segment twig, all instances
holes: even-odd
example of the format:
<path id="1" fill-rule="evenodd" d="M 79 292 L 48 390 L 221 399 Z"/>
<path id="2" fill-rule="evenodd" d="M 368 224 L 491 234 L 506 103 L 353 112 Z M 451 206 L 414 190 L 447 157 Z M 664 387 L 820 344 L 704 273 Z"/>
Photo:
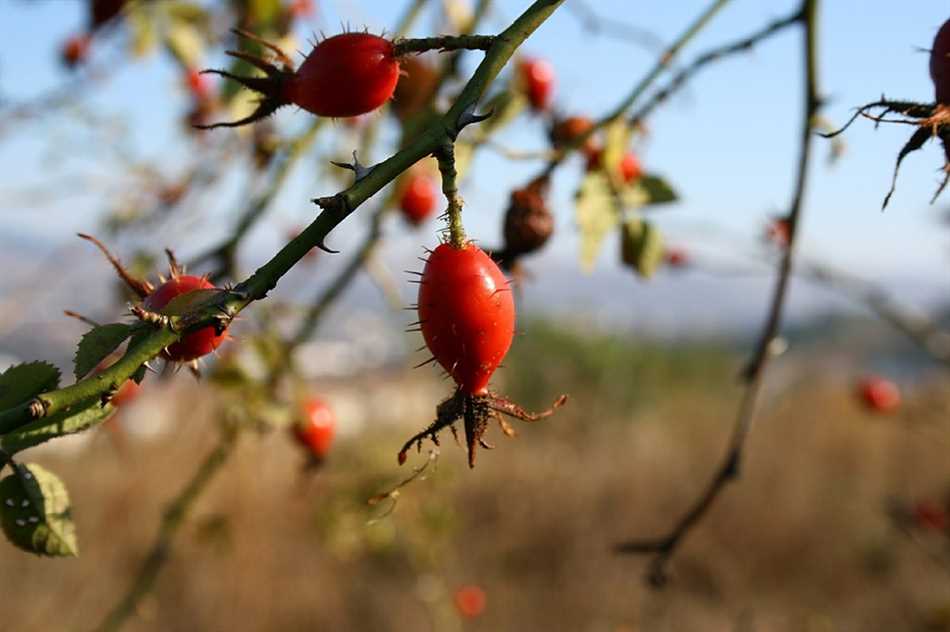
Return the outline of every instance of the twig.
<path id="1" fill-rule="evenodd" d="M 747 382 L 724 459 L 700 496 L 665 536 L 648 540 L 638 539 L 619 544 L 616 549 L 619 553 L 654 554 L 647 577 L 654 587 L 664 586 L 668 578 L 666 567 L 681 541 L 706 514 L 727 484 L 737 479 L 740 472 L 745 441 L 751 429 L 758 397 L 764 380 L 773 342 L 778 335 L 793 265 L 793 259 L 807 181 L 814 118 L 821 106 L 818 88 L 816 47 L 817 0 L 803 0 L 800 20 L 803 26 L 803 41 L 805 73 L 803 119 L 800 139 L 801 149 L 793 198 L 789 215 L 789 241 L 780 263 L 778 277 L 763 332 L 754 353 L 746 374 Z"/>
<path id="2" fill-rule="evenodd" d="M 583 28 L 594 35 L 604 35 L 625 41 L 629 41 L 652 52 L 662 50 L 663 42 L 661 38 L 647 29 L 611 18 L 604 17 L 596 13 L 587 3 L 580 0 L 573 0 L 565 6 L 580 22 Z"/>
<path id="3" fill-rule="evenodd" d="M 213 280 L 217 280 L 227 275 L 235 275 L 235 258 L 237 247 L 259 218 L 263 216 L 285 184 L 292 170 L 312 145 L 326 119 L 318 117 L 296 138 L 289 143 L 283 155 L 275 166 L 265 190 L 251 199 L 241 213 L 230 237 L 224 242 L 194 259 L 191 263 L 196 264 L 209 259 L 218 259 L 221 265 L 209 276 Z"/>
<path id="4" fill-rule="evenodd" d="M 128 590 L 106 617 L 97 629 L 98 632 L 117 632 L 135 612 L 140 601 L 151 591 L 160 572 L 170 557 L 174 539 L 196 502 L 233 453 L 239 434 L 236 428 L 223 429 L 218 443 L 213 450 L 209 452 L 192 477 L 164 512 L 158 533 L 138 573 Z"/>
<path id="5" fill-rule="evenodd" d="M 758 31 L 738 41 L 711 50 L 699 56 L 690 64 L 676 73 L 666 86 L 655 93 L 652 97 L 630 116 L 630 125 L 634 126 L 639 123 L 657 107 L 684 85 L 696 73 L 704 67 L 731 55 L 749 51 L 758 43 L 801 21 L 801 10 L 799 9 L 790 15 L 773 21 Z"/>
<path id="6" fill-rule="evenodd" d="M 382 220 L 385 214 L 385 207 L 377 210 L 372 217 L 369 230 L 360 247 L 347 264 L 342 268 L 337 276 L 321 293 L 308 309 L 289 344 L 291 350 L 295 348 L 310 338 L 316 330 L 326 312 L 349 285 L 363 266 L 372 255 L 381 237 Z"/>
<path id="7" fill-rule="evenodd" d="M 610 112 L 595 122 L 588 130 L 572 139 L 559 149 L 538 177 L 549 177 L 570 154 L 582 147 L 596 133 L 622 117 L 636 102 L 649 87 L 671 64 L 682 48 L 707 25 L 710 20 L 731 0 L 714 0 L 660 56 L 649 72 L 638 82 L 630 93 Z"/>
<path id="8" fill-rule="evenodd" d="M 882 320 L 891 325 L 910 339 L 932 358 L 950 368 L 950 332 L 943 330 L 931 320 L 922 315 L 913 313 L 899 304 L 888 294 L 869 283 L 832 269 L 824 264 L 810 262 L 800 266 L 798 273 L 808 280 L 814 281 L 842 292 L 864 305 Z"/>

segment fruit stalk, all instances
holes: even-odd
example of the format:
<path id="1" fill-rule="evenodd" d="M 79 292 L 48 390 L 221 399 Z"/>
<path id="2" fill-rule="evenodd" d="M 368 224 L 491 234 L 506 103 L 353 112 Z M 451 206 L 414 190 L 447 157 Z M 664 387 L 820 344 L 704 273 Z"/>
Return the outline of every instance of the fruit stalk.
<path id="1" fill-rule="evenodd" d="M 451 244 L 458 249 L 465 248 L 466 238 L 461 216 L 463 203 L 458 191 L 454 144 L 448 141 L 434 153 L 438 163 L 442 181 L 442 191 L 448 202 L 446 213 Z"/>

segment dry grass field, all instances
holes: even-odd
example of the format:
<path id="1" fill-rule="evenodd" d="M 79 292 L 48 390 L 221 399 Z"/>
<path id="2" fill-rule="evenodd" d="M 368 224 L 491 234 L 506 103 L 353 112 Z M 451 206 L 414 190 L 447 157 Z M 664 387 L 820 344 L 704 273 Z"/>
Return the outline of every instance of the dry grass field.
<path id="1" fill-rule="evenodd" d="M 342 440 L 322 470 L 304 474 L 301 454 L 284 433 L 243 436 L 234 455 L 184 524 L 155 587 L 126 629 L 135 631 L 260 630 L 382 630 L 783 631 L 950 630 L 950 538 L 934 530 L 900 529 L 886 509 L 892 503 L 944 498 L 950 483 L 950 392 L 940 374 L 915 385 L 900 413 L 885 417 L 868 414 L 854 400 L 847 371 L 792 353 L 767 389 L 741 481 L 727 490 L 706 520 L 690 535 L 672 563 L 673 581 L 664 591 L 652 591 L 643 580 L 647 559 L 616 557 L 610 546 L 623 538 L 658 534 L 675 519 L 706 481 L 723 448 L 739 390 L 733 378 L 742 358 L 724 348 L 640 343 L 614 338 L 579 337 L 551 330 L 537 338 L 560 351 L 538 366 L 530 346 L 521 346 L 506 368 L 504 389 L 531 404 L 541 404 L 563 389 L 574 397 L 561 413 L 543 424 L 521 425 L 515 440 L 490 432 L 496 451 L 480 453 L 477 469 L 468 472 L 463 453 L 447 436 L 435 471 L 405 488 L 393 513 L 368 525 L 383 509 L 368 507 L 365 500 L 409 473 L 396 465 L 395 454 L 405 437 L 427 417 L 374 424 L 372 417 L 349 429 L 341 411 Z M 101 429 L 92 440 L 69 449 L 37 451 L 35 460 L 56 470 L 71 488 L 82 551 L 77 560 L 46 560 L 0 546 L 2 629 L 19 632 L 93 629 L 125 591 L 152 542 L 162 510 L 215 442 L 214 404 L 194 405 L 200 392 L 183 375 L 167 386 L 161 385 L 128 413 L 126 442 Z M 426 373 L 418 371 L 323 387 L 342 412 L 351 409 L 372 388 L 424 401 L 397 405 L 412 412 L 446 387 Z M 452 602 L 455 589 L 468 583 L 482 586 L 488 598 L 485 612 L 476 619 L 461 619 Z M 145 439 L 131 432 L 136 424 L 162 424 L 165 430 Z"/>

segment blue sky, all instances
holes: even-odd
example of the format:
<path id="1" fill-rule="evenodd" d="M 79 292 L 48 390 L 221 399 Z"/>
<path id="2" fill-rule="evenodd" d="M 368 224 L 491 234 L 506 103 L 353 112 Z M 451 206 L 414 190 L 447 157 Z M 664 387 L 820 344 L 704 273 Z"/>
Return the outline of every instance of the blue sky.
<path id="1" fill-rule="evenodd" d="M 709 227 L 754 238 L 768 214 L 780 212 L 788 204 L 797 152 L 801 100 L 800 33 L 794 28 L 758 46 L 752 53 L 735 57 L 707 69 L 648 121 L 652 136 L 640 151 L 647 169 L 664 175 L 679 189 L 683 202 L 656 213 L 657 220 L 673 241 L 726 251 L 732 246 Z M 806 200 L 803 251 L 869 277 L 908 276 L 945 284 L 950 233 L 936 222 L 947 203 L 927 204 L 937 183 L 943 153 L 935 144 L 907 159 L 889 210 L 879 212 L 897 151 L 909 135 L 908 127 L 883 127 L 875 132 L 867 122 L 857 124 L 846 134 L 847 152 L 835 167 L 825 164 L 826 142 L 818 140 L 812 183 Z M 824 115 L 835 124 L 845 121 L 852 107 L 881 95 L 925 101 L 932 99 L 925 49 L 948 13 L 945 3 L 825 2 L 821 14 L 821 84 L 830 101 Z M 104 151 L 95 142 L 54 118 L 29 125 L 0 142 L 0 223 L 2 233 L 62 243 L 78 229 L 93 230 L 95 213 L 115 202 L 114 193 L 80 192 L 61 174 L 91 171 L 106 179 L 110 174 L 88 167 L 88 157 Z M 558 72 L 557 105 L 567 112 L 600 115 L 615 105 L 653 63 L 654 55 L 635 45 L 584 32 L 575 16 L 563 8 L 524 45 L 524 52 L 549 58 Z M 128 122 L 137 155 L 159 158 L 171 169 L 188 156 L 190 144 L 178 131 L 176 119 L 187 103 L 174 68 L 159 55 L 124 66 L 90 101 L 99 114 Z M 78 0 L 0 0 L 0 95 L 12 102 L 46 91 L 68 79 L 57 63 L 58 45 L 82 23 Z M 484 155 L 465 189 L 468 231 L 489 244 L 496 241 L 509 189 L 522 183 L 538 166 Z M 683 53 L 679 61 L 688 61 L 708 48 L 735 39 L 790 11 L 798 2 L 733 0 Z M 599 13 L 647 28 L 667 42 L 706 5 L 706 1 L 587 0 Z M 306 163 L 277 203 L 271 230 L 264 226 L 255 238 L 262 248 L 272 248 L 288 223 L 304 221 L 314 213 L 309 198 L 334 192 L 339 185 L 314 178 L 314 163 Z M 379 31 L 391 26 L 407 1 L 395 0 L 317 2 L 321 11 L 312 28 L 332 33 L 342 21 Z M 580 177 L 579 163 L 561 170 L 554 193 L 561 231 L 544 256 L 564 260 L 575 257 L 576 245 L 571 229 L 571 194 Z M 506 145 L 542 148 L 543 132 L 538 122 L 527 120 L 501 138 Z M 39 210 L 28 210 L 10 192 L 36 185 L 53 200 Z M 498 0 L 489 28 L 495 30 L 516 14 L 525 2 Z M 214 213 L 225 220 L 242 192 L 236 182 L 231 200 L 224 196 Z M 281 124 L 299 129 L 310 115 L 288 111 L 280 115 Z M 317 145 L 340 158 L 349 146 L 325 136 Z M 434 229 L 422 236 L 399 232 L 395 243 L 435 241 Z M 334 238 L 345 247 L 359 230 L 355 223 Z M 432 30 L 432 18 L 419 22 L 418 35 Z M 117 52 L 108 48 L 97 52 L 102 59 Z M 601 266 L 615 266 L 606 253 Z"/>

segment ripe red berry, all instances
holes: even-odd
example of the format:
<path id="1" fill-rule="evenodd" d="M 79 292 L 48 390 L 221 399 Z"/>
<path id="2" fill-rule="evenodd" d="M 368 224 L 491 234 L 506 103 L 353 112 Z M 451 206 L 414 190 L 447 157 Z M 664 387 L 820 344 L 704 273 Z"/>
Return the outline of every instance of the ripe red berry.
<path id="1" fill-rule="evenodd" d="M 890 381 L 877 376 L 870 376 L 862 379 L 858 386 L 859 395 L 867 408 L 875 412 L 885 413 L 893 411 L 900 405 L 901 395 L 897 385 Z"/>
<path id="2" fill-rule="evenodd" d="M 344 33 L 324 40 L 313 49 L 296 72 L 287 82 L 285 95 L 288 101 L 319 116 L 344 117 L 356 116 L 375 110 L 391 98 L 399 78 L 399 63 L 394 56 L 392 42 L 382 37 L 366 33 Z"/>
<path id="3" fill-rule="evenodd" d="M 199 358 L 211 352 L 219 346 L 225 339 L 224 333 L 219 335 L 213 326 L 209 326 L 188 334 L 167 348 L 166 355 L 170 360 L 185 362 Z M 197 290 L 214 289 L 214 285 L 209 282 L 206 278 L 188 275 L 182 275 L 169 279 L 160 286 L 144 300 L 144 307 L 148 310 L 157 312 L 164 308 L 168 303 L 178 296 Z"/>
<path id="4" fill-rule="evenodd" d="M 436 209 L 438 194 L 438 188 L 431 178 L 421 173 L 411 173 L 407 180 L 400 198 L 400 208 L 405 218 L 410 224 L 418 226 L 428 219 Z"/>
<path id="5" fill-rule="evenodd" d="M 626 152 L 617 167 L 617 172 L 624 183 L 630 183 L 640 178 L 643 173 L 639 160 L 633 152 Z M 587 154 L 587 171 L 599 169 L 601 165 L 603 150 L 599 148 Z"/>
<path id="6" fill-rule="evenodd" d="M 642 175 L 642 169 L 639 160 L 633 152 L 627 152 L 622 159 L 619 166 L 621 176 L 624 182 L 629 183 L 639 179 Z"/>
<path id="7" fill-rule="evenodd" d="M 950 105 L 950 20 L 947 20 L 940 28 L 933 42 L 929 62 L 930 75 L 935 86 L 936 98 L 937 103 Z"/>
<path id="8" fill-rule="evenodd" d="M 519 66 L 519 72 L 532 109 L 537 112 L 546 111 L 549 107 L 554 88 L 555 76 L 553 67 L 548 61 L 541 59 L 523 59 Z"/>
<path id="9" fill-rule="evenodd" d="M 467 585 L 459 588 L 454 595 L 455 604 L 457 609 L 462 616 L 466 618 L 475 618 L 483 613 L 486 605 L 486 595 L 483 589 L 476 585 Z"/>
<path id="10" fill-rule="evenodd" d="M 315 397 L 307 400 L 303 405 L 301 422 L 293 427 L 294 436 L 299 443 L 310 451 L 313 456 L 319 459 L 324 459 L 329 451 L 336 433 L 336 418 L 333 412 L 326 403 L 321 399 Z"/>
<path id="11" fill-rule="evenodd" d="M 913 512 L 914 520 L 917 526 L 923 529 L 928 529 L 938 531 L 946 530 L 948 525 L 948 517 L 946 511 L 934 502 L 925 500 L 917 503 L 914 508 Z"/>
<path id="12" fill-rule="evenodd" d="M 211 89 L 207 76 L 194 69 L 187 69 L 185 76 L 185 84 L 189 92 L 196 101 L 202 101 L 209 98 Z"/>
<path id="13" fill-rule="evenodd" d="M 69 68 L 73 68 L 84 62 L 88 55 L 90 44 L 90 38 L 86 35 L 71 36 L 64 44 L 61 51 L 61 57 L 63 64 Z"/>
<path id="14" fill-rule="evenodd" d="M 506 278 L 492 259 L 474 244 L 470 243 L 460 250 L 449 244 L 441 244 L 430 255 L 424 268 L 418 296 L 418 317 L 425 342 L 434 357 L 465 393 L 473 395 L 486 394 L 488 381 L 509 350 L 514 335 L 515 309 L 513 297 Z"/>
<path id="15" fill-rule="evenodd" d="M 664 257 L 666 264 L 672 267 L 677 268 L 686 267 L 689 263 L 689 255 L 685 250 L 678 248 L 667 248 Z"/>

